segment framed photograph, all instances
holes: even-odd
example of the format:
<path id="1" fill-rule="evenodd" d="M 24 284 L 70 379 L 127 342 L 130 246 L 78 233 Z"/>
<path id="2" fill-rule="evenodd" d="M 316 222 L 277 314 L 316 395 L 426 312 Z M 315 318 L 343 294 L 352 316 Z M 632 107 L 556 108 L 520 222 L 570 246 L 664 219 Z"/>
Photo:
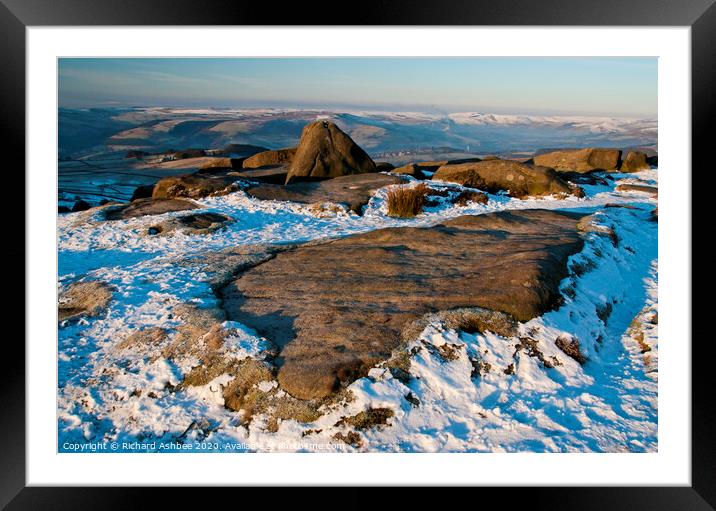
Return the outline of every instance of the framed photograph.
<path id="1" fill-rule="evenodd" d="M 12 187 L 9 226 L 8 252 L 24 258 L 25 322 L 9 317 L 7 324 L 23 326 L 24 346 L 9 335 L 2 421 L 1 504 L 9 509 L 134 507 L 142 486 L 166 486 L 187 505 L 181 486 L 479 486 L 496 498 L 510 485 L 510 503 L 558 509 L 712 509 L 716 500 L 707 335 L 692 320 L 692 169 L 707 167 L 707 131 L 714 118 L 716 8 L 711 0 L 592 2 L 475 2 L 468 5 L 423 1 L 399 9 L 386 3 L 361 4 L 349 21 L 329 6 L 295 7 L 183 2 L 2 0 L 2 108 L 11 167 L 24 169 L 24 195 Z M 357 502 L 368 498 L 357 489 L 345 494 Z"/>

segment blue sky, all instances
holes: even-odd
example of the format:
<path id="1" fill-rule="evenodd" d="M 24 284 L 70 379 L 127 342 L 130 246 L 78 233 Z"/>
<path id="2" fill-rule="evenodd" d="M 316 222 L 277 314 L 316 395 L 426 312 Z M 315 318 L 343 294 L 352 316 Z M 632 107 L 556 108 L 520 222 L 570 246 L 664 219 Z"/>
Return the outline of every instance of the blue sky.
<path id="1" fill-rule="evenodd" d="M 113 58 L 59 59 L 59 102 L 61 107 L 118 106 L 230 107 L 360 108 L 449 112 L 472 111 L 495 113 L 610 115 L 657 117 L 657 59 L 648 57 L 572 58 L 549 57 L 515 58 L 391 58 L 153 58 L 117 59 Z"/>

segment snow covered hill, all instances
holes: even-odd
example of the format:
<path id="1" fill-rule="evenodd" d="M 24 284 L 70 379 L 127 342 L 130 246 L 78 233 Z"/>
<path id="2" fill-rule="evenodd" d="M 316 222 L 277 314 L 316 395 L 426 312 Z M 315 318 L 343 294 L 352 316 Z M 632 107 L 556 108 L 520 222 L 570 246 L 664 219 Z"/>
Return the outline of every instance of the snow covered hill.
<path id="1" fill-rule="evenodd" d="M 191 147 L 220 148 L 232 143 L 253 144 L 274 149 L 295 146 L 305 123 L 321 118 L 332 119 L 372 155 L 397 151 L 433 150 L 442 147 L 477 154 L 514 151 L 533 151 L 546 147 L 611 146 L 655 146 L 657 139 L 657 123 L 655 119 L 639 119 L 608 117 L 507 115 L 471 112 L 444 114 L 412 112 L 298 110 L 294 109 L 209 109 L 134 108 L 130 109 L 88 109 L 82 110 L 60 109 L 60 155 L 77 157 L 98 151 L 143 149 L 159 151 Z"/>

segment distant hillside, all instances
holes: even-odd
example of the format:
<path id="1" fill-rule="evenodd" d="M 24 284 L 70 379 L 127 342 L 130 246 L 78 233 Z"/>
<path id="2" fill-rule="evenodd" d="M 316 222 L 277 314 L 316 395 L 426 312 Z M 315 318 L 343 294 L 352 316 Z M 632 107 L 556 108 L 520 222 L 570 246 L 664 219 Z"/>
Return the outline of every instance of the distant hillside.
<path id="1" fill-rule="evenodd" d="M 623 119 L 610 117 L 501 115 L 469 112 L 444 115 L 415 112 L 333 112 L 313 110 L 271 109 L 203 109 L 134 108 L 130 109 L 59 109 L 60 156 L 78 156 L 98 151 L 121 151 L 138 150 L 158 152 L 180 147 L 224 148 L 231 144 L 243 144 L 274 148 L 295 146 L 305 124 L 318 118 L 332 119 L 371 155 L 401 151 L 420 151 L 435 152 L 435 148 L 446 147 L 453 151 L 477 154 L 500 152 L 534 151 L 546 147 L 573 147 L 582 146 L 616 147 L 639 146 L 655 147 L 657 143 L 657 121 L 653 119 Z"/>

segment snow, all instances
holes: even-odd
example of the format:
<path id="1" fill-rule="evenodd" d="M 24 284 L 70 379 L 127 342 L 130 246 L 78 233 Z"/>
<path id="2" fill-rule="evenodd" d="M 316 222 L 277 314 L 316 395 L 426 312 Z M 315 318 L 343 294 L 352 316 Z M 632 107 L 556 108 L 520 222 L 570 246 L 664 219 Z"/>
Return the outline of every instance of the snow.
<path id="1" fill-rule="evenodd" d="M 545 116 L 507 115 L 467 112 L 449 114 L 448 118 L 458 124 L 465 125 L 479 125 L 488 126 L 492 125 L 507 126 L 521 125 L 530 126 L 548 126 L 577 129 L 599 134 L 604 133 L 616 134 L 630 131 L 640 131 L 644 133 L 654 133 L 657 129 L 657 119 L 641 119 L 587 116 Z"/>
<path id="2" fill-rule="evenodd" d="M 657 450 L 658 317 L 657 312 L 657 223 L 650 218 L 657 201 L 645 194 L 615 192 L 618 182 L 659 183 L 657 170 L 621 176 L 609 185 L 585 186 L 586 198 L 548 198 L 521 200 L 491 193 L 488 203 L 456 206 L 443 202 L 411 220 L 387 217 L 385 199 L 389 187 L 377 191 L 361 216 L 342 210 L 315 215 L 308 205 L 251 199 L 243 192 L 196 201 L 208 211 L 230 215 L 235 221 L 224 229 L 206 235 L 171 234 L 147 237 L 146 228 L 182 212 L 113 222 L 103 221 L 96 211 L 60 215 L 58 219 L 58 263 L 60 285 L 82 279 L 102 280 L 114 287 L 114 298 L 104 314 L 61 326 L 58 336 L 58 450 L 63 451 L 95 450 L 109 442 L 118 442 L 120 451 L 345 451 L 432 452 L 652 452 Z M 411 379 L 405 384 L 380 365 L 348 387 L 351 399 L 323 407 L 321 417 L 310 423 L 279 419 L 275 432 L 268 427 L 269 417 L 257 415 L 247 428 L 241 414 L 225 408 L 221 390 L 232 378 L 224 373 L 203 386 L 174 389 L 198 360 L 179 363 L 134 350 L 119 350 L 117 344 L 132 332 L 159 326 L 169 332 L 169 343 L 181 322 L 173 308 L 185 302 L 204 308 L 220 306 L 210 284 L 211 275 L 205 266 L 185 263 L 193 255 L 244 245 L 301 242 L 326 239 L 392 226 L 430 226 L 459 215 L 532 208 L 594 212 L 593 222 L 603 230 L 612 229 L 618 242 L 595 231 L 586 235 L 584 250 L 570 259 L 571 275 L 562 282 L 564 302 L 558 309 L 520 325 L 518 337 L 505 338 L 490 332 L 479 334 L 450 330 L 434 321 L 408 347 Z M 221 325 L 227 333 L 221 353 L 238 360 L 267 358 L 272 343 L 240 323 L 228 320 Z M 351 431 L 338 421 L 371 408 L 389 408 L 393 413 L 386 424 L 358 431 L 363 445 L 356 447 L 334 440 L 334 435 Z M 559 337 L 576 338 L 587 361 L 584 366 L 564 353 L 555 342 Z M 275 381 L 261 381 L 255 386 L 263 392 L 280 392 Z M 430 187 L 457 189 L 456 185 L 431 181 Z M 605 208 L 606 203 L 627 206 Z M 528 338 L 531 348 L 521 346 Z"/>

